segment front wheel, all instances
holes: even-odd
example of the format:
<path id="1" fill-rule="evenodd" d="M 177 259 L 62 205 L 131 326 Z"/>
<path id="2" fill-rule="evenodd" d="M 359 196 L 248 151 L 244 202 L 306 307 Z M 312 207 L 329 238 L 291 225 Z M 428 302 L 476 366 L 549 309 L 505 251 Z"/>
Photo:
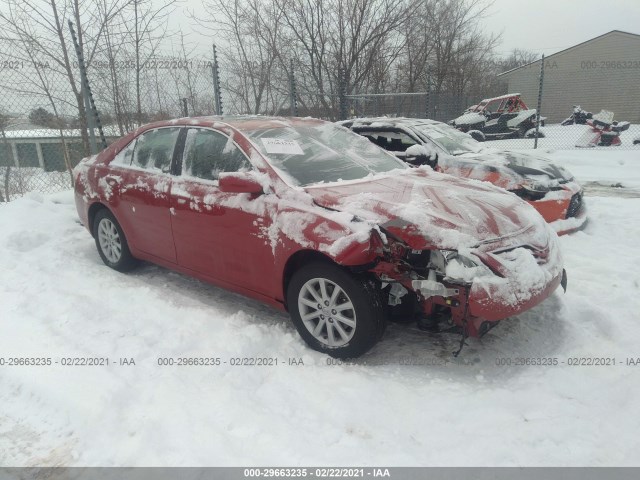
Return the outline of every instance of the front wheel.
<path id="1" fill-rule="evenodd" d="M 313 263 L 303 267 L 292 276 L 287 292 L 288 307 L 293 323 L 301 336 L 311 348 L 337 358 L 352 358 L 359 357 L 373 347 L 382 336 L 385 326 L 385 318 L 379 291 L 373 281 L 365 277 L 354 276 L 341 267 L 327 263 Z"/>
<path id="2" fill-rule="evenodd" d="M 96 213 L 93 225 L 93 232 L 97 248 L 100 256 L 106 265 L 118 271 L 123 272 L 130 270 L 137 265 L 137 260 L 131 255 L 126 238 L 122 229 L 112 213 L 106 209 L 102 209 Z"/>

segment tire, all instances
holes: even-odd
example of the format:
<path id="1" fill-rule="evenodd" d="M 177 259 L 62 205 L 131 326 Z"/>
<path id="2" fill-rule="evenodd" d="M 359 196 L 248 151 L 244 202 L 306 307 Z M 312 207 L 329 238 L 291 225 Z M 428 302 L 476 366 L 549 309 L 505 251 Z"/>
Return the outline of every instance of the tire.
<path id="1" fill-rule="evenodd" d="M 128 271 L 136 267 L 138 262 L 131 254 L 124 232 L 112 213 L 105 208 L 97 212 L 93 224 L 93 232 L 98 252 L 104 264 L 113 269 L 122 272 Z"/>
<path id="2" fill-rule="evenodd" d="M 478 142 L 484 142 L 486 139 L 484 133 L 478 130 L 471 130 L 467 132 L 467 133 Z"/>
<path id="3" fill-rule="evenodd" d="M 536 134 L 535 127 L 534 127 L 525 132 L 524 138 L 536 138 Z M 537 136 L 539 138 L 545 138 L 545 133 L 541 130 L 539 130 Z"/>
<path id="4" fill-rule="evenodd" d="M 336 358 L 356 358 L 370 350 L 382 337 L 386 324 L 380 293 L 373 281 L 361 276 L 356 276 L 334 264 L 317 262 L 308 264 L 293 274 L 287 290 L 287 301 L 291 318 L 300 335 L 311 348 Z M 345 307 L 348 303 L 353 308 Z M 340 289 L 336 294 L 336 287 Z M 337 309 L 332 306 L 342 307 Z"/>
<path id="5" fill-rule="evenodd" d="M 518 138 L 526 138 L 526 136 L 527 132 L 531 129 L 529 127 L 525 125 L 521 125 L 518 129 Z"/>

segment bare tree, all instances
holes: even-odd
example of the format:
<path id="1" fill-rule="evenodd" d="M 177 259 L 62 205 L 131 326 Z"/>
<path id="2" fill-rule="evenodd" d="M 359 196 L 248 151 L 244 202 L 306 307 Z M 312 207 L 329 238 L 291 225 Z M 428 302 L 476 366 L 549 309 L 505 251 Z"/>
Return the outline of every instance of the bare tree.
<path id="1" fill-rule="evenodd" d="M 540 59 L 540 55 L 534 52 L 516 48 L 511 51 L 507 57 L 501 59 L 497 59 L 496 63 L 500 71 L 497 73 L 505 72 L 512 69 L 527 65 Z"/>
<path id="2" fill-rule="evenodd" d="M 29 0 L 5 0 L 5 6 L 0 12 L 0 26 L 6 41 L 12 44 L 12 53 L 14 57 L 36 62 L 40 64 L 45 63 L 51 68 L 65 75 L 68 86 L 74 97 L 82 132 L 83 145 L 86 153 L 90 152 L 86 127 L 87 123 L 82 88 L 77 73 L 76 55 L 73 47 L 69 40 L 66 21 L 71 20 L 76 24 L 79 46 L 88 65 L 90 65 L 99 46 L 106 27 L 122 10 L 132 0 L 111 0 L 106 9 L 101 15 L 97 15 L 89 0 L 49 0 L 45 1 Z"/>
<path id="3" fill-rule="evenodd" d="M 434 87 L 437 93 L 444 90 L 460 95 L 469 84 L 474 76 L 481 75 L 478 71 L 490 58 L 500 39 L 500 35 L 490 34 L 485 34 L 480 23 L 485 16 L 492 3 L 485 0 L 433 0 L 431 7 L 428 11 L 430 36 L 433 43 L 432 59 Z"/>
<path id="4" fill-rule="evenodd" d="M 284 25 L 282 13 L 271 2 L 258 0 L 208 0 L 203 4 L 209 18 L 202 19 L 200 15 L 196 20 L 204 27 L 222 36 L 227 46 L 221 56 L 231 81 L 224 83 L 224 87 L 238 102 L 236 106 L 239 110 L 249 113 L 258 113 L 274 107 L 278 100 L 279 92 L 286 93 L 285 71 L 287 58 L 281 55 L 282 32 Z"/>

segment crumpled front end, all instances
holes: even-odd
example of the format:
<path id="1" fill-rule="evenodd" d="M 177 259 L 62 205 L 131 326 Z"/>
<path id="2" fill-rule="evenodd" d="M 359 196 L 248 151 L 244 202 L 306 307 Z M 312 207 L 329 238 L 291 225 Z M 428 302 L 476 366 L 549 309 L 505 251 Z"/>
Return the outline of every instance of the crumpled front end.
<path id="1" fill-rule="evenodd" d="M 567 285 L 556 234 L 545 224 L 541 235 L 540 225 L 533 225 L 515 235 L 488 240 L 471 248 L 466 248 L 460 251 L 448 250 L 411 250 L 400 241 L 390 240 L 386 259 L 378 263 L 371 271 L 378 276 L 383 285 L 389 285 L 389 305 L 398 305 L 404 295 L 415 296 L 419 314 L 434 326 L 443 323 L 459 327 L 466 336 L 481 336 L 500 320 L 519 314 L 535 306 L 550 296 L 560 284 Z"/>
<path id="2" fill-rule="evenodd" d="M 469 335 L 480 335 L 491 323 L 525 311 L 547 298 L 563 280 L 562 261 L 555 233 L 531 205 L 495 186 L 466 180 L 424 169 L 415 169 L 406 173 L 351 184 L 316 187 L 309 190 L 316 204 L 339 211 L 346 212 L 379 226 L 379 233 L 373 233 L 374 260 L 366 264 L 364 270 L 377 275 L 390 306 L 416 305 L 418 311 L 409 312 L 436 323 L 446 319 Z"/>

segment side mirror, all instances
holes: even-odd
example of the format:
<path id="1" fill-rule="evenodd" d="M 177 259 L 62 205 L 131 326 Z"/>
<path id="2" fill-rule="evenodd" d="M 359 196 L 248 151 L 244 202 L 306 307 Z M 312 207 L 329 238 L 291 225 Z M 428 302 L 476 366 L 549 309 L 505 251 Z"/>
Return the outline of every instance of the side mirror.
<path id="1" fill-rule="evenodd" d="M 219 174 L 219 188 L 221 192 L 232 193 L 239 193 L 260 194 L 265 193 L 262 184 L 249 172 L 226 172 Z"/>
<path id="2" fill-rule="evenodd" d="M 404 161 L 412 165 L 419 166 L 424 165 L 428 165 L 434 168 L 437 161 L 437 153 L 431 149 L 423 145 L 414 145 L 406 149 Z"/>

